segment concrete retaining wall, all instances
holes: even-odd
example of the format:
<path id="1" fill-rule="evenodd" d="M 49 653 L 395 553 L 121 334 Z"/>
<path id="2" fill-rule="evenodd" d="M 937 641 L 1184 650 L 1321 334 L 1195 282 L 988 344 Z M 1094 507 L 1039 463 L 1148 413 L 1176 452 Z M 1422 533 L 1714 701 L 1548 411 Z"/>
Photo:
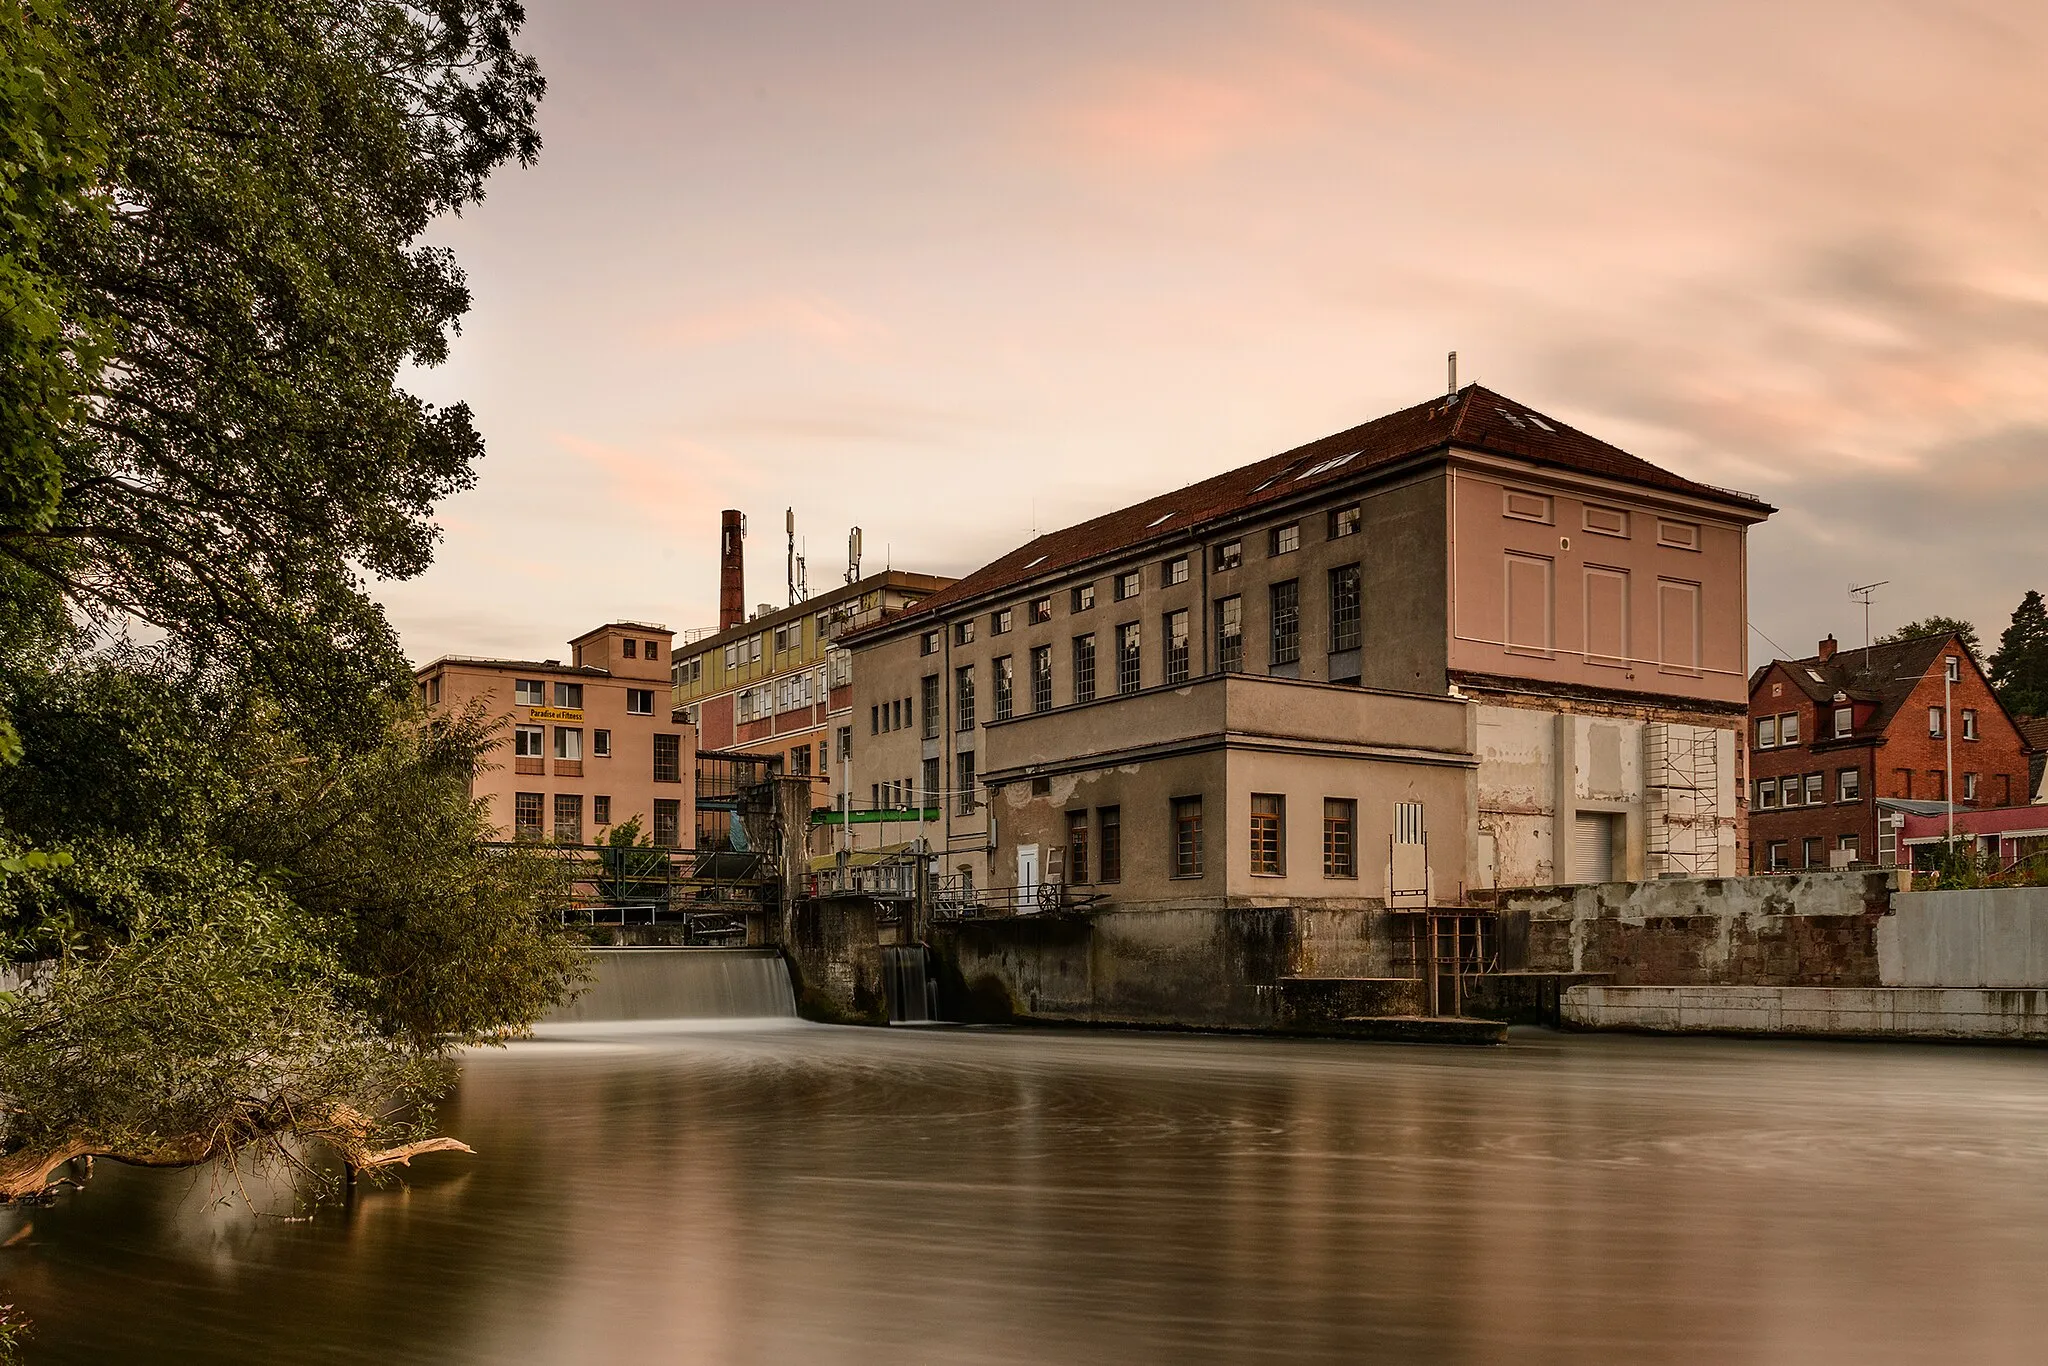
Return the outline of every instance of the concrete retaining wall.
<path id="1" fill-rule="evenodd" d="M 1735 987 L 1727 986 L 1613 986 L 1579 985 L 1565 991 L 1562 1009 L 1564 1024 L 1575 1028 L 1665 1033 L 1704 1033 L 2048 1043 L 2048 989 Z"/>
<path id="2" fill-rule="evenodd" d="M 1881 980 L 1888 986 L 1952 986 L 2009 987 L 2048 986 L 2048 886 L 1896 894 L 1892 899 L 1893 914 L 1878 923 L 1877 948 Z"/>
<path id="3" fill-rule="evenodd" d="M 1504 892 L 1498 898 L 1504 968 L 1518 971 L 1609 974 L 1615 984 L 1855 986 L 1880 985 L 1876 930 L 1890 903 L 1889 873 L 1876 871 L 1572 886 Z"/>

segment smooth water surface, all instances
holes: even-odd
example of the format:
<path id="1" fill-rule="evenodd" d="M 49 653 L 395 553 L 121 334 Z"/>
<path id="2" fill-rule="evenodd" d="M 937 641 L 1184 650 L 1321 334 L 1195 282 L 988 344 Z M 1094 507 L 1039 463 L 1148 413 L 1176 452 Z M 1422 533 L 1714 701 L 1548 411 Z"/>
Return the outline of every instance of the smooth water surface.
<path id="1" fill-rule="evenodd" d="M 218 1207 L 207 1179 L 102 1167 L 89 1192 L 44 1211 L 0 1255 L 0 1277 L 40 1325 L 32 1361 L 58 1363 L 1212 1362 L 2033 1362 L 2048 1359 L 2048 1058 L 2028 1051 L 1556 1036 L 1529 1031 L 1495 1050 L 1107 1033 L 591 1024 L 553 1028 L 545 1040 L 472 1055 L 445 1124 L 479 1154 L 425 1158 L 409 1185 L 297 1224 Z"/>

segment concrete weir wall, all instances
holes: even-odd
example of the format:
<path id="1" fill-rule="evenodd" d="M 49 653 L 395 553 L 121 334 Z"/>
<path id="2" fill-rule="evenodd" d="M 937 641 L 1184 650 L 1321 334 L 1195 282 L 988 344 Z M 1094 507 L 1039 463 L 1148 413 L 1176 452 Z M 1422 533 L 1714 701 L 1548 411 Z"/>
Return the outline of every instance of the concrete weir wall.
<path id="1" fill-rule="evenodd" d="M 2048 986 L 2048 886 L 1896 894 L 1892 899 L 1892 914 L 1878 924 L 1877 950 L 1882 981 L 1888 986 L 1999 987 Z"/>
<path id="2" fill-rule="evenodd" d="M 949 1018 L 976 1021 L 1006 1019 L 1228 1029 L 1284 1029 L 1277 983 L 1287 978 L 1392 978 L 1390 913 L 1374 908 L 1268 907 L 1222 905 L 953 922 L 934 927 L 931 940 L 941 986 L 941 1011 Z"/>
<path id="3" fill-rule="evenodd" d="M 1705 985 L 1880 986 L 1878 930 L 1891 900 L 1889 873 L 1872 871 L 1585 885 L 1510 891 L 1498 895 L 1503 968 L 1518 971 L 1607 974 L 1615 985 Z"/>
<path id="4" fill-rule="evenodd" d="M 1731 987 L 1727 986 L 1639 987 L 1576 985 L 1564 992 L 1563 1020 L 1570 1027 L 1664 1033 L 1748 1034 L 1811 1037 L 2048 1043 L 2048 989 L 1900 988 Z"/>

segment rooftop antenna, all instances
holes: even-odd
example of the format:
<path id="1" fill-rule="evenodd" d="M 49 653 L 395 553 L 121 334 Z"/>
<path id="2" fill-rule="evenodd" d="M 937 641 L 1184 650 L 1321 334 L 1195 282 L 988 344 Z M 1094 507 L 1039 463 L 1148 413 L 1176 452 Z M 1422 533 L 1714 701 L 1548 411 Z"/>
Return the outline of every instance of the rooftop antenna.
<path id="1" fill-rule="evenodd" d="M 1865 647 L 1864 671 L 1867 673 L 1871 667 L 1870 652 L 1872 644 L 1870 611 L 1873 598 L 1876 590 L 1888 585 L 1889 581 L 1879 581 L 1866 585 L 1849 587 L 1849 595 L 1860 602 L 1863 608 L 1866 640 Z"/>
<path id="2" fill-rule="evenodd" d="M 846 580 L 849 585 L 856 582 L 860 575 L 860 562 L 862 550 L 862 529 L 855 525 L 850 531 L 848 541 L 848 550 L 849 564 Z"/>
<path id="3" fill-rule="evenodd" d="M 798 592 L 798 575 L 796 545 L 796 521 L 792 506 L 786 509 L 787 558 L 786 563 L 788 606 L 793 607 L 799 599 Z"/>

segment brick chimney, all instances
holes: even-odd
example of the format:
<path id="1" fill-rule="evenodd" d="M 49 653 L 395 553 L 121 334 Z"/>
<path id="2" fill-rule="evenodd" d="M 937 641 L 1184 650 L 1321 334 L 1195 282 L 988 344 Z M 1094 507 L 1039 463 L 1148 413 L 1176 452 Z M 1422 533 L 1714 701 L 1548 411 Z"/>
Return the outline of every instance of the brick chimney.
<path id="1" fill-rule="evenodd" d="M 745 618 L 743 560 L 744 516 L 740 510 L 724 510 L 721 514 L 721 546 L 719 604 L 719 631 L 724 631 L 743 623 Z"/>
<path id="2" fill-rule="evenodd" d="M 1832 634 L 1818 642 L 1818 657 L 1821 662 L 1825 662 L 1833 658 L 1838 650 L 1838 642 Z"/>

